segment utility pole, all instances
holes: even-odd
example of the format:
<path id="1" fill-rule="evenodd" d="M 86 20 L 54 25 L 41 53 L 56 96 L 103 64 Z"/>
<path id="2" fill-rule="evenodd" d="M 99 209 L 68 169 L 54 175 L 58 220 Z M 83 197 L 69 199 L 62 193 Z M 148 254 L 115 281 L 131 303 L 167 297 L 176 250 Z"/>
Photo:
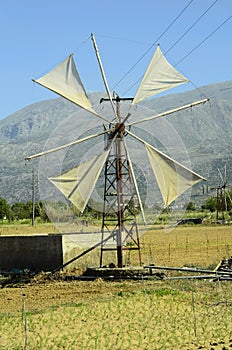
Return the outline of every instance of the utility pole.
<path id="1" fill-rule="evenodd" d="M 34 226 L 35 216 L 35 181 L 34 170 L 34 166 L 32 169 L 32 226 Z"/>

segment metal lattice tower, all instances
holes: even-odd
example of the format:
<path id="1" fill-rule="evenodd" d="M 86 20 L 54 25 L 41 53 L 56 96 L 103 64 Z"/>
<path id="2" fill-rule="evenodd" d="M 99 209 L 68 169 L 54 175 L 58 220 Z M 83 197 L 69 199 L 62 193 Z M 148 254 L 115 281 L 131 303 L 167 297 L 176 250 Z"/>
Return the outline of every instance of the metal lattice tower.
<path id="1" fill-rule="evenodd" d="M 123 250 L 138 250 L 140 266 L 141 264 L 140 245 L 136 217 L 136 203 L 137 197 L 134 192 L 130 164 L 127 153 L 125 141 L 125 125 L 121 122 L 120 113 L 120 100 L 126 100 L 118 97 L 115 98 L 117 110 L 118 122 L 108 135 L 108 145 L 115 136 L 115 141 L 105 165 L 105 173 L 104 198 L 102 222 L 102 242 L 105 242 L 105 236 L 111 236 L 115 242 L 115 247 L 110 247 L 103 244 L 101 245 L 100 266 L 102 266 L 103 258 L 103 252 L 106 251 L 113 250 L 117 251 L 117 265 L 119 268 L 123 267 Z"/>

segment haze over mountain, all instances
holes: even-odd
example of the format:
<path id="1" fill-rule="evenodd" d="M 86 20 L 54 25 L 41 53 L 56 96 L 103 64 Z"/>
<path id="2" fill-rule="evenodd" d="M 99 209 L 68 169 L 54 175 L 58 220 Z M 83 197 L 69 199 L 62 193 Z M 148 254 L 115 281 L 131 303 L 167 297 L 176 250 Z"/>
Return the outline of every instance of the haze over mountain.
<path id="1" fill-rule="evenodd" d="M 228 176 L 227 183 L 231 184 L 231 171 L 232 167 L 231 152 L 232 120 L 232 81 L 224 82 L 205 86 L 199 89 L 152 99 L 143 104 L 143 107 L 134 108 L 131 118 L 135 120 L 181 106 L 206 97 L 210 98 L 210 102 L 149 122 L 139 124 L 131 130 L 147 140 L 147 141 L 170 155 L 207 179 L 209 188 L 222 184 L 219 175 L 218 168 L 224 175 L 224 167 L 226 163 Z M 62 98 L 58 98 L 33 104 L 22 109 L 0 121 L 0 156 L 1 166 L 0 197 L 4 198 L 10 203 L 31 200 L 32 168 L 34 168 L 36 181 L 41 169 L 40 159 L 34 160 L 25 166 L 25 157 L 40 152 L 45 148 L 57 147 L 89 134 L 102 131 L 102 121 Z M 62 170 L 83 160 L 87 153 L 95 152 L 95 141 L 91 141 L 88 146 L 74 147 L 62 153 Z M 99 103 L 101 97 L 106 95 L 103 93 L 90 93 L 89 97 L 100 113 L 112 120 L 112 114 L 110 106 L 106 103 Z M 192 192 L 196 195 L 202 192 L 202 183 Z M 55 162 L 57 156 L 55 155 L 47 162 Z M 38 187 L 36 184 L 36 199 L 39 199 Z M 129 107 L 122 105 L 122 113 Z M 137 157 L 142 157 L 141 153 L 138 148 Z M 54 167 L 52 171 L 59 170 Z"/>

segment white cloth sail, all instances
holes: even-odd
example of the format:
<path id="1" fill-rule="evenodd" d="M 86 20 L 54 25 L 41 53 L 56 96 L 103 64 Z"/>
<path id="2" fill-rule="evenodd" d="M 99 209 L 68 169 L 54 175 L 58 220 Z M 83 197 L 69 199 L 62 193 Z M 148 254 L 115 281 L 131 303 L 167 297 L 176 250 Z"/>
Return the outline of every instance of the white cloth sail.
<path id="1" fill-rule="evenodd" d="M 165 206 L 166 207 L 172 203 L 176 198 L 182 194 L 188 189 L 200 181 L 205 179 L 196 173 L 190 170 L 158 150 L 151 146 L 145 143 L 145 145 L 147 152 L 152 168 L 162 195 Z"/>
<path id="2" fill-rule="evenodd" d="M 33 81 L 43 86 L 65 98 L 79 106 L 93 113 L 95 113 L 91 104 L 88 98 L 78 73 L 73 59 L 73 55 L 72 54 L 47 74 L 42 77 L 38 79 Z"/>
<path id="3" fill-rule="evenodd" d="M 148 98 L 164 91 L 172 88 L 189 81 L 189 80 L 177 71 L 166 59 L 158 46 L 155 52 L 145 73 L 132 102 L 132 104 L 138 103 Z"/>
<path id="4" fill-rule="evenodd" d="M 91 195 L 97 181 L 99 177 L 104 164 L 108 155 L 109 151 L 105 151 L 100 155 L 95 157 L 84 163 L 82 163 L 78 166 L 56 177 L 52 177 L 48 179 L 64 194 L 64 196 L 72 202 L 81 213 L 83 212 L 88 201 Z"/>

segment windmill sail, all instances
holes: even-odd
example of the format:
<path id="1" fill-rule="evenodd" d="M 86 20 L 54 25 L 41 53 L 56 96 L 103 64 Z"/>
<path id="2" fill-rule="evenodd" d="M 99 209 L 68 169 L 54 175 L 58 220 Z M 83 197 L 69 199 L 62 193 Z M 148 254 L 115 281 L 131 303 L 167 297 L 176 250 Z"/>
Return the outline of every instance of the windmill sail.
<path id="1" fill-rule="evenodd" d="M 72 54 L 50 72 L 42 77 L 38 79 L 33 81 L 56 93 L 79 106 L 95 114 L 95 112 L 88 98 L 78 73 L 73 59 L 73 55 Z"/>
<path id="2" fill-rule="evenodd" d="M 188 79 L 181 74 L 172 66 L 170 64 L 166 59 L 158 46 L 145 73 L 136 93 L 134 98 L 132 104 L 138 103 L 150 97 L 177 86 L 189 81 Z"/>
<path id="3" fill-rule="evenodd" d="M 86 162 L 81 164 L 62 174 L 56 177 L 48 178 L 64 195 L 68 199 L 72 202 L 81 213 L 83 212 L 98 179 L 109 152 L 108 150 L 100 155 L 93 158 Z"/>
<path id="4" fill-rule="evenodd" d="M 174 200 L 182 194 L 188 189 L 200 181 L 205 179 L 199 175 L 185 167 L 171 158 L 167 156 L 153 147 L 147 144 L 145 144 L 150 163 L 155 176 L 162 195 L 165 206 L 166 207 L 171 204 Z"/>

